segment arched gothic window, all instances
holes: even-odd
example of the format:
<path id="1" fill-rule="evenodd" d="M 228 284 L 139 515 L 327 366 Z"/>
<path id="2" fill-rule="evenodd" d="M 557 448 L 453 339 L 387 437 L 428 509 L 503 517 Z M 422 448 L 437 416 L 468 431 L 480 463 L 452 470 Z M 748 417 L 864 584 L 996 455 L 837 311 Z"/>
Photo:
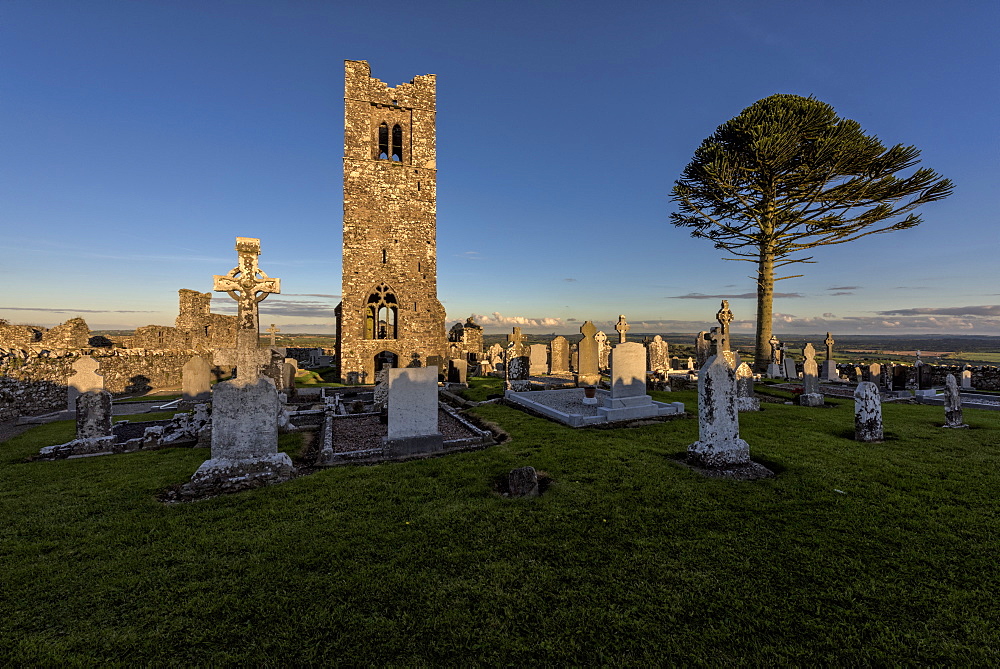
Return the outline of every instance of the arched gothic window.
<path id="1" fill-rule="evenodd" d="M 365 314 L 365 339 L 396 339 L 398 331 L 398 304 L 395 296 L 387 285 L 383 284 L 375 289 L 368 298 Z"/>
<path id="2" fill-rule="evenodd" d="M 403 150 L 402 148 L 403 142 L 402 138 L 403 134 L 400 124 L 393 125 L 392 134 L 392 152 L 391 156 L 393 161 L 402 161 L 402 154 Z"/>
<path id="3" fill-rule="evenodd" d="M 377 159 L 383 160 L 388 159 L 389 149 L 389 130 L 387 124 L 384 122 L 380 124 L 378 131 L 378 146 Z"/>

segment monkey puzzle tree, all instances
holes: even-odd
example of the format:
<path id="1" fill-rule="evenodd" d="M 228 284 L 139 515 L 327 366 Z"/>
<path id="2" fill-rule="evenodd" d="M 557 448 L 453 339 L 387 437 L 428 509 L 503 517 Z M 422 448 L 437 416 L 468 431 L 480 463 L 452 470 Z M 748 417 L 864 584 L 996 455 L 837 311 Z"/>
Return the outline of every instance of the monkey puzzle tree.
<path id="1" fill-rule="evenodd" d="M 886 149 L 876 137 L 865 135 L 857 121 L 839 118 L 831 106 L 812 97 L 780 94 L 761 99 L 721 126 L 701 144 L 671 191 L 679 211 L 670 215 L 673 225 L 690 228 L 692 236 L 709 239 L 739 260 L 757 263 L 757 316 L 755 365 L 762 372 L 769 361 L 774 281 L 803 275 L 775 277 L 775 270 L 787 264 L 815 262 L 803 252 L 818 246 L 844 243 L 872 234 L 912 228 L 920 223 L 920 217 L 911 212 L 920 205 L 947 197 L 953 190 L 952 182 L 924 167 L 903 178 L 895 175 L 919 163 L 919 152 L 915 147 L 898 145 Z"/>

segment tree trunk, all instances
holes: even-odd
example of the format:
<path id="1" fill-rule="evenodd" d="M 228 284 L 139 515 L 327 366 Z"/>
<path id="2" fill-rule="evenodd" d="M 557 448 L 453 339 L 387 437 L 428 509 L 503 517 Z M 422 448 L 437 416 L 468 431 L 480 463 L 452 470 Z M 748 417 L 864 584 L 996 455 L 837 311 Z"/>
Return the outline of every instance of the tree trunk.
<path id="1" fill-rule="evenodd" d="M 759 373 L 766 373 L 771 357 L 771 346 L 769 341 L 772 335 L 772 318 L 774 283 L 774 253 L 769 249 L 761 249 L 758 268 L 757 287 L 757 308 L 755 358 L 755 370 Z"/>

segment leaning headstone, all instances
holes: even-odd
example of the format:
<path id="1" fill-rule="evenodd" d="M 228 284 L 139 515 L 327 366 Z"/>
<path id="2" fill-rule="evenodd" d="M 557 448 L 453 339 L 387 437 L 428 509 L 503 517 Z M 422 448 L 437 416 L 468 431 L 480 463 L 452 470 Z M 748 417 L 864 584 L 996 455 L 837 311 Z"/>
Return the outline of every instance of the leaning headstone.
<path id="1" fill-rule="evenodd" d="M 77 399 L 81 393 L 100 391 L 104 389 L 104 383 L 103 374 L 99 371 L 100 363 L 94 358 L 85 354 L 72 363 L 73 374 L 68 378 L 67 399 L 67 410 L 74 411 L 77 405 Z"/>
<path id="2" fill-rule="evenodd" d="M 402 455 L 440 451 L 443 449 L 443 437 L 438 428 L 438 392 L 436 367 L 389 369 L 388 434 L 383 444 L 390 455 Z"/>
<path id="3" fill-rule="evenodd" d="M 815 350 L 811 343 L 807 343 L 802 351 L 804 357 L 803 368 L 803 393 L 800 397 L 800 405 L 812 407 L 823 406 L 824 402 L 824 396 L 819 390 L 818 366 L 815 360 Z"/>
<path id="4" fill-rule="evenodd" d="M 947 374 L 944 392 L 944 404 L 946 421 L 945 428 L 966 428 L 969 426 L 964 423 L 961 398 L 957 380 L 953 374 Z"/>
<path id="5" fill-rule="evenodd" d="M 611 365 L 610 359 L 611 353 L 611 344 L 608 340 L 608 336 L 603 331 L 598 330 L 593 339 L 597 342 L 597 368 L 602 372 L 607 370 Z"/>
<path id="6" fill-rule="evenodd" d="M 533 344 L 529 346 L 529 375 L 534 376 L 545 375 L 548 370 L 548 347 L 543 344 Z"/>
<path id="7" fill-rule="evenodd" d="M 736 384 L 735 371 L 722 355 L 716 355 L 708 359 L 700 371 L 698 380 L 699 440 L 688 446 L 688 460 L 701 467 L 718 468 L 750 464 L 749 446 L 739 435 L 739 426 L 736 399 Z"/>
<path id="8" fill-rule="evenodd" d="M 737 409 L 740 412 L 755 411 L 760 411 L 760 400 L 754 396 L 754 377 L 751 367 L 746 363 L 741 363 L 735 370 L 736 393 Z"/>
<path id="9" fill-rule="evenodd" d="M 449 383 L 462 384 L 467 384 L 468 368 L 468 362 L 463 359 L 451 359 L 449 363 L 448 379 Z"/>
<path id="10" fill-rule="evenodd" d="M 513 469 L 508 476 L 508 494 L 512 497 L 536 497 L 539 493 L 539 487 L 537 473 L 535 469 L 530 466 Z"/>
<path id="11" fill-rule="evenodd" d="M 881 442 L 883 438 L 883 428 L 880 393 L 878 388 L 873 382 L 860 382 L 854 392 L 855 404 L 855 440 L 863 442 Z"/>
<path id="12" fill-rule="evenodd" d="M 190 402 L 203 401 L 211 397 L 211 385 L 212 369 L 210 364 L 203 356 L 194 355 L 184 365 L 182 369 L 182 399 Z"/>
<path id="13" fill-rule="evenodd" d="M 569 344 L 567 339 L 562 336 L 557 336 L 550 341 L 550 374 L 565 374 L 569 372 Z"/>
<path id="14" fill-rule="evenodd" d="M 833 358 L 833 346 L 836 342 L 828 331 L 824 344 L 826 348 L 825 359 L 823 365 L 823 379 L 830 381 L 835 381 L 839 380 L 839 375 L 837 369 L 835 360 Z"/>
<path id="15" fill-rule="evenodd" d="M 582 386 L 597 385 L 600 379 L 598 364 L 598 352 L 595 337 L 597 330 L 591 321 L 587 321 L 581 326 L 580 331 L 584 336 L 578 345 L 579 363 L 576 374 L 576 386 Z"/>
<path id="16" fill-rule="evenodd" d="M 670 363 L 668 345 L 660 335 L 655 335 L 647 345 L 647 369 L 652 371 L 670 370 Z"/>

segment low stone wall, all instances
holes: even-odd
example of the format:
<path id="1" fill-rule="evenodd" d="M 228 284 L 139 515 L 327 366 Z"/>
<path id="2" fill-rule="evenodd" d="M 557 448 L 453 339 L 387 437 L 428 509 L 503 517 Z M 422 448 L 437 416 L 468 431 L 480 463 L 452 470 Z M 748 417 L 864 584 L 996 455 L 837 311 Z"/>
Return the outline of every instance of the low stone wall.
<path id="1" fill-rule="evenodd" d="M 85 349 L 52 351 L 44 350 L 0 349 L 0 422 L 27 415 L 35 415 L 65 408 L 67 399 L 67 385 L 73 364 L 81 355 L 91 355 L 99 362 L 106 389 L 114 394 L 141 392 L 146 390 L 180 386 L 183 366 L 197 351 L 189 350 L 169 350 L 157 351 L 118 349 Z"/>
<path id="2" fill-rule="evenodd" d="M 920 367 L 920 379 L 918 379 L 918 368 L 911 365 L 903 365 L 906 369 L 906 377 L 905 388 L 915 389 L 921 386 L 928 387 L 944 387 L 947 374 L 953 374 L 960 383 L 963 370 L 971 371 L 971 384 L 974 389 L 1000 391 L 1000 366 L 933 365 L 925 364 Z M 868 381 L 867 372 L 870 361 L 863 364 L 838 364 L 837 368 L 840 375 L 852 382 Z M 888 387 L 892 382 L 893 368 L 899 366 L 891 363 L 882 363 L 882 385 Z M 862 377 L 858 378 L 856 367 L 862 370 Z"/>

